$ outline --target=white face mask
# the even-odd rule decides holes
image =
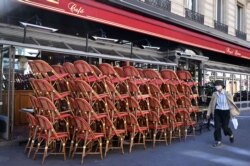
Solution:
[[[217,91],[220,91],[224,88],[220,85],[216,86],[215,87]]]

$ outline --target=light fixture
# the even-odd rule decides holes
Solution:
[[[103,37],[95,36],[91,36],[91,39],[97,40],[101,40],[114,42],[118,42],[120,40],[111,38]]]
[[[59,30],[54,28],[38,25],[24,22],[19,22],[23,27],[27,28],[31,28],[45,31],[50,32],[55,32]]]
[[[26,39],[27,28],[38,30],[42,31],[51,32],[55,32],[59,30],[57,29],[48,27],[34,24],[29,23],[25,22],[18,22],[24,27],[24,31],[23,42],[24,44]]]
[[[159,50],[161,48],[159,47],[148,45],[142,45],[142,48],[145,49],[152,49]]]

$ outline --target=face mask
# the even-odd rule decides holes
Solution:
[[[215,87],[217,91],[220,91],[224,88],[220,85],[216,86]]]

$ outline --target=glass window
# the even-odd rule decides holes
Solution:
[[[216,20],[219,22],[223,23],[224,19],[223,21],[224,14],[223,16],[224,10],[223,5],[224,7],[223,2],[225,0],[217,0],[216,5]]]
[[[247,94],[248,88],[248,83],[247,76],[245,75],[241,75],[241,82],[240,87],[241,97],[241,101],[247,101],[248,97],[247,96],[248,92]]]
[[[235,14],[237,14],[236,18],[236,22],[237,30],[242,31],[243,31],[243,23],[244,25],[243,20],[243,5],[242,5],[238,3],[237,6],[237,13]]]
[[[198,4],[197,0],[186,0],[186,2],[187,8],[193,11],[197,12],[197,2]]]

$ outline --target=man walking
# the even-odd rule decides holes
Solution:
[[[214,142],[213,147],[221,146],[222,142],[221,129],[223,129],[224,133],[225,136],[229,136],[229,139],[232,144],[234,141],[234,136],[232,131],[229,127],[229,122],[231,117],[234,117],[239,115],[239,110],[235,104],[233,100],[233,99],[232,95],[225,91],[225,87],[224,82],[220,80],[216,80],[215,83],[216,92],[213,93],[208,109],[207,116],[208,119],[212,113],[214,117],[214,123],[215,127],[214,136],[215,144]]]

